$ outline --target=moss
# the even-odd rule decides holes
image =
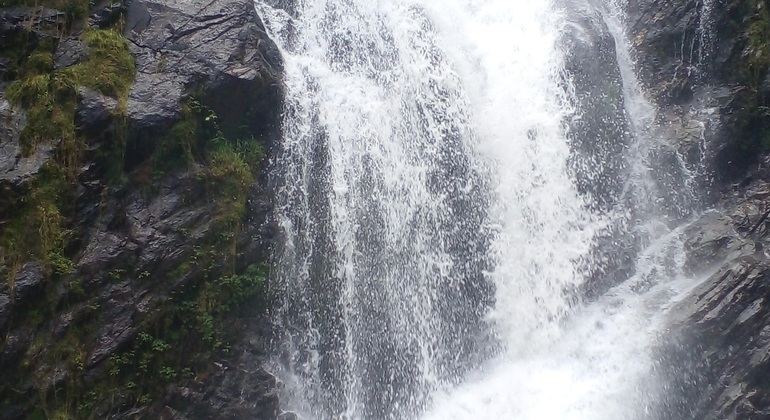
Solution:
[[[127,96],[136,74],[135,64],[125,39],[118,31],[111,29],[86,31],[84,38],[89,51],[87,60],[68,69],[66,69],[76,75],[76,79],[83,85],[98,91],[108,96],[115,97],[125,104]]]
[[[207,283],[202,294],[203,298],[202,306],[207,311],[216,314],[222,314],[227,313],[245,302],[258,296],[263,293],[267,272],[267,266],[264,264],[255,264],[247,267],[243,274],[237,275],[236,274],[224,276],[212,283]]]
[[[251,167],[246,162],[242,154],[230,144],[222,144],[209,154],[207,169],[205,175],[212,188],[210,194],[215,195],[219,206],[217,217],[218,221],[225,225],[230,226],[241,221],[245,215],[248,190],[254,181]]]
[[[770,22],[770,16],[766,8],[760,3],[753,5],[754,13],[750,16],[748,28],[746,32],[747,44],[744,54],[746,58],[746,75],[749,87],[755,90],[759,88],[770,64]]]
[[[225,180],[226,176],[234,175],[250,184],[253,179],[250,174],[254,174],[260,168],[265,156],[262,142],[245,133],[231,133],[226,135],[220,127],[217,114],[196,99],[191,98],[182,105],[182,117],[160,141],[151,159],[154,174],[153,179],[161,177],[170,171],[191,167],[199,163],[207,169],[206,176],[215,183]],[[231,182],[225,187],[234,186]],[[233,188],[228,188],[229,192],[233,192]]]
[[[77,104],[77,91],[80,86],[88,87],[118,99],[124,112],[128,93],[136,72],[134,62],[124,38],[117,32],[111,29],[87,31],[83,36],[88,49],[87,58],[79,64],[53,72],[53,46],[47,44],[32,52],[20,68],[21,73],[18,79],[9,84],[6,92],[9,100],[27,110],[28,120],[22,134],[22,139],[27,155],[37,145],[44,141],[59,139],[65,162],[73,167],[77,165],[82,147],[77,137],[74,121]]]
[[[166,135],[161,138],[157,147],[150,160],[152,179],[160,178],[168,172],[191,167],[199,158],[194,155],[201,153],[199,119],[189,104],[182,104],[182,118],[172,126]],[[151,180],[145,178],[145,183]]]
[[[13,213],[6,222],[0,237],[0,263],[9,267],[19,267],[25,262],[33,259],[42,261],[46,267],[61,270],[66,264],[61,256],[60,251],[69,233],[64,227],[65,221],[62,212],[72,205],[67,183],[60,169],[53,165],[48,165],[43,167],[38,177],[31,186],[30,192],[17,203]],[[16,270],[10,270],[8,281],[13,278]]]

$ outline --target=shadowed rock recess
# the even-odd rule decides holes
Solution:
[[[283,97],[281,57],[249,0],[169,1],[6,0],[0,3],[0,357],[0,419],[75,418],[277,418],[276,380],[261,368],[271,331],[265,315],[269,258],[275,235],[266,183],[267,159],[278,136]]]
[[[691,163],[702,158],[711,176],[700,181],[710,195],[706,200],[715,207],[686,229],[687,267],[695,274],[709,277],[671,314],[672,328],[662,337],[660,371],[667,384],[664,401],[654,418],[671,419],[757,419],[770,416],[770,265],[770,167],[770,115],[767,111],[770,104],[770,3],[761,0],[692,1],[688,0],[640,0],[629,4],[629,33],[637,53],[641,78],[660,106],[660,124],[680,147],[680,151]],[[699,142],[700,156],[692,151]]]

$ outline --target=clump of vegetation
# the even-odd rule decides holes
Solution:
[[[43,141],[60,140],[59,148],[62,152],[62,165],[70,167],[79,161],[79,152],[82,147],[77,137],[74,123],[78,89],[81,85],[118,99],[124,105],[136,72],[133,60],[125,40],[119,33],[111,29],[86,31],[84,38],[88,50],[87,58],[82,62],[57,71],[53,70],[53,58],[54,46],[49,43],[43,44],[34,51],[20,68],[20,77],[7,86],[6,93],[10,101],[27,109],[28,121],[22,133],[22,142],[27,154],[31,152],[35,146]]]
[[[245,216],[248,191],[265,157],[264,147],[260,141],[246,133],[241,137],[226,136],[220,127],[216,113],[198,100],[190,99],[182,106],[183,117],[173,126],[162,140],[151,159],[153,178],[159,178],[169,171],[200,165],[199,177],[208,188],[208,194],[220,205],[217,220],[225,230],[232,230]]]
[[[746,80],[747,86],[753,90],[757,90],[762,82],[765,74],[770,66],[770,14],[765,5],[761,2],[755,2],[753,1],[748,4],[749,9],[747,12],[747,29],[745,33],[746,45],[743,54],[745,61],[745,68],[742,73]]]
[[[135,65],[125,38],[115,29],[88,30],[83,37],[89,50],[87,59],[83,62],[62,71],[72,73],[77,82],[84,86],[91,88],[125,103],[136,73]]]
[[[10,268],[8,275],[9,287],[13,290],[12,278],[25,262],[34,259],[45,262],[47,267],[59,272],[66,269],[69,261],[60,253],[69,233],[65,228],[64,213],[71,204],[66,183],[60,169],[53,164],[43,167],[38,177],[32,184],[26,197],[17,201],[10,219],[4,224],[2,234],[0,234],[0,263]]]
[[[21,134],[23,152],[28,155],[43,142],[57,142],[56,155],[32,184],[27,194],[20,198],[0,237],[0,262],[16,268],[24,261],[33,258],[42,261],[47,267],[59,272],[66,270],[67,263],[62,251],[67,237],[64,221],[68,212],[68,203],[72,201],[72,186],[82,158],[84,143],[76,132],[75,121],[78,87],[85,86],[117,98],[124,103],[135,74],[135,68],[125,40],[118,32],[108,29],[87,31],[84,36],[89,53],[83,62],[54,72],[53,56],[54,46],[52,42],[42,42],[19,66],[19,77],[8,85],[6,92],[7,98],[27,111],[27,122]]]
[[[108,361],[109,382],[85,393],[78,401],[76,410],[81,417],[92,414],[96,406],[119,400],[126,404],[148,405],[155,401],[169,383],[181,380],[203,379],[212,367],[211,360],[216,355],[226,355],[230,349],[228,340],[237,334],[237,325],[225,322],[226,316],[243,307],[246,302],[263,294],[268,267],[263,264],[250,265],[242,274],[224,275],[217,278],[207,277],[205,282],[188,285],[184,290],[180,290],[157,316],[138,335],[129,349],[110,357]],[[214,270],[216,259],[203,258],[200,249],[193,265],[199,268]],[[211,252],[211,256],[215,258],[216,252]],[[186,270],[191,267],[185,263]]]

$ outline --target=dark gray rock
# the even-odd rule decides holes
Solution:
[[[685,245],[687,253],[686,268],[695,273],[706,272],[713,268],[713,264],[720,264],[727,259],[739,256],[748,250],[754,252],[754,244],[739,235],[730,216],[714,212],[706,215],[695,223],[689,226],[685,234],[687,238]]]
[[[54,69],[59,70],[71,66],[80,62],[85,58],[85,49],[83,44],[79,38],[72,37],[68,37],[60,40],[56,47],[53,58],[54,58]]]
[[[25,114],[20,110],[13,108],[8,101],[3,98],[0,102],[0,176],[15,178],[17,177],[6,175],[16,170],[21,153],[20,149],[19,138],[21,132],[25,124]]]
[[[651,95],[666,104],[687,102],[692,96],[692,88],[697,78],[701,47],[698,30],[700,22],[700,2],[693,0],[639,0],[628,6],[630,37],[639,54],[638,60],[639,71]]]
[[[75,118],[75,124],[79,131],[90,133],[99,133],[106,129],[109,124],[118,105],[117,100],[106,96],[87,88],[81,87],[78,91],[78,105]]]
[[[23,156],[19,137],[26,123],[26,117],[23,111],[10,105],[6,98],[0,98],[0,186],[5,183],[11,187],[17,188],[31,180],[35,177],[42,166],[51,159],[52,153],[55,147],[53,143],[45,143],[40,145],[28,156]]]
[[[76,264],[78,272],[86,276],[87,287],[95,287],[107,280],[109,273],[120,268],[120,263],[129,260],[134,255],[138,246],[123,236],[112,232],[96,230],[91,234],[85,247],[82,256]]]
[[[276,46],[266,35],[263,25],[252,4],[246,0],[193,1],[182,4],[171,1],[154,1],[139,0],[131,2],[128,10],[125,33],[131,44],[138,71],[136,82],[131,91],[128,106],[129,117],[136,134],[130,139],[127,159],[129,166],[144,159],[154,148],[146,133],[168,128],[181,114],[180,102],[195,90],[202,100],[217,113],[224,128],[236,127],[246,120],[251,131],[258,135],[275,130],[276,117],[281,111],[274,106],[282,98],[280,76],[282,62]]]
[[[152,173],[148,159],[161,136],[181,117],[181,101],[191,96],[216,112],[223,132],[246,124],[246,134],[267,141],[275,139],[282,105],[281,59],[276,47],[268,38],[252,3],[247,0],[182,1],[130,1],[125,29],[139,71],[128,100],[128,138],[115,138],[117,101],[85,88],[79,89],[75,120],[77,132],[86,142],[81,169],[73,181],[78,189],[62,210],[68,235],[63,254],[74,262],[73,274],[52,273],[38,264],[24,264],[15,278],[15,291],[0,283],[0,370],[6,372],[0,384],[0,418],[26,418],[46,392],[64,385],[82,387],[97,386],[110,376],[108,358],[132,347],[138,334],[164,321],[175,296],[202,288],[205,282],[225,274],[224,264],[214,258],[199,267],[192,262],[196,249],[209,246],[216,235],[214,220],[221,206],[211,199],[204,158],[188,167],[160,174]],[[275,379],[262,369],[270,331],[264,318],[241,321],[246,339],[230,343],[232,356],[220,355],[215,370],[198,382],[181,378],[165,396],[164,404],[142,407],[121,406],[127,401],[101,401],[93,415],[102,418],[275,418],[278,414]],[[22,156],[18,136],[24,125],[24,113],[14,109],[4,100],[0,100],[0,228],[16,202],[11,198],[23,196],[43,165],[55,155],[56,144],[41,145],[28,157]],[[15,46],[21,33],[31,49],[47,36],[56,44],[55,63],[57,70],[76,63],[83,58],[83,47],[77,40],[81,28],[62,29],[62,12],[24,8],[0,9],[0,48]],[[263,173],[250,191],[249,216],[236,233],[237,261],[229,261],[239,272],[255,262],[268,260],[276,229],[268,222],[272,207],[266,188],[266,178]],[[107,0],[94,3],[87,23],[92,27],[108,27],[120,16],[122,5]],[[78,339],[78,363],[83,363],[81,371],[51,352],[57,345]],[[115,148],[125,140],[127,144],[116,182],[107,171],[121,163]],[[28,33],[23,27],[31,21],[41,28]],[[159,178],[138,176],[137,166]],[[0,276],[8,273],[7,267],[0,266]],[[10,73],[2,75],[7,81],[16,76]],[[4,402],[10,394],[15,404]]]
[[[573,103],[576,111],[568,122],[570,128],[567,132],[571,146],[570,169],[574,173],[579,191],[587,197],[591,206],[597,212],[608,213],[622,206],[621,196],[627,177],[626,153],[630,140],[630,130],[624,109],[623,85],[620,69],[617,62],[615,41],[599,10],[590,5],[567,2],[567,29],[559,42],[566,51],[565,62],[565,82],[574,88]],[[615,220],[612,226],[599,237],[592,251],[594,261],[604,261],[604,265],[595,265],[586,268],[590,275],[579,295],[592,299],[627,278],[632,272],[638,246],[636,237],[627,234],[628,230],[625,220]],[[536,139],[537,133],[532,132],[532,140]]]
[[[39,263],[31,262],[23,265],[16,274],[13,287],[13,294],[15,302],[20,304],[40,291],[42,284],[45,279],[45,275],[42,267]]]
[[[30,29],[36,37],[45,36],[54,38],[58,36],[58,32],[57,25],[65,21],[66,15],[64,12],[53,9],[45,8],[22,6],[18,6],[0,9],[0,33],[6,36],[14,34],[20,31]]]
[[[602,211],[608,211],[617,205],[624,184],[626,163],[624,157],[630,141],[628,123],[624,109],[623,84],[616,58],[615,41],[599,11],[587,5],[572,5],[567,15],[570,24],[561,42],[566,50],[565,71],[575,91],[575,104],[576,112],[569,122],[570,128],[568,134],[572,150],[570,166],[575,173],[579,190],[589,195],[595,207]]]
[[[134,322],[135,309],[132,304],[131,292],[127,290],[122,293],[116,293],[115,288],[104,294],[109,297],[104,303],[105,307],[102,313],[100,322],[101,328],[96,334],[97,340],[90,346],[92,350],[87,358],[86,368],[91,369],[102,362],[111,355],[126,348],[139,332],[138,327]]]
[[[629,5],[629,33],[637,53],[638,73],[651,96],[663,106],[681,105],[685,110],[692,107],[710,108],[714,110],[703,138],[708,152],[704,157],[708,172],[713,174],[714,188],[719,190],[728,184],[744,177],[748,168],[755,164],[763,148],[763,134],[770,126],[770,117],[758,107],[768,102],[770,90],[765,87],[770,59],[766,58],[767,52],[754,51],[757,47],[751,43],[752,31],[768,24],[760,8],[768,6],[764,3],[739,0],[714,1],[710,2],[691,0],[639,0]]]
[[[297,415],[295,413],[291,412],[284,412],[279,415],[278,420],[297,420],[299,419]]]
[[[123,3],[110,0],[102,0],[95,3],[90,12],[88,19],[89,27],[102,28],[110,27],[117,22],[125,11],[125,7]]]
[[[664,419],[694,418],[708,420],[754,419],[766,418],[770,410],[770,396],[767,385],[770,372],[770,265],[765,255],[760,253],[732,260],[695,290],[687,300],[683,301],[672,315],[677,322],[668,334],[669,340],[664,352],[663,372],[668,382],[669,391],[665,395],[659,418]]]
[[[263,343],[265,332],[253,327],[268,324],[267,320],[258,318],[245,320],[244,325],[251,325],[247,333],[247,337],[233,349],[235,357],[227,363],[216,362],[217,370],[208,377],[205,382],[171,390],[167,404],[189,419],[201,420],[210,418],[233,419],[274,419],[281,418],[277,392],[279,387],[277,379],[263,368],[261,361],[264,353],[260,343],[256,348],[249,344],[252,341]]]
[[[7,290],[2,290],[0,293],[0,332],[4,331],[5,326],[7,322],[11,312],[11,304],[12,302]]]
[[[54,321],[54,325],[52,331],[54,338],[59,339],[63,337],[73,324],[75,319],[75,315],[74,311],[70,311],[61,315]]]
[[[661,339],[659,372],[667,390],[662,396],[661,405],[654,418],[661,419],[697,418],[702,419],[731,419],[764,418],[770,410],[770,393],[767,380],[770,374],[770,247],[770,182],[765,178],[754,181],[722,200],[720,209],[707,213],[685,230],[686,265],[694,274],[704,275],[715,272],[670,312],[671,327]]]
[[[770,198],[770,184],[766,181],[759,181],[752,185],[744,188],[738,197],[725,199],[721,209],[708,212],[695,222],[689,225],[685,231],[686,266],[694,273],[701,273],[709,271],[715,267],[743,256],[764,252],[770,245],[770,212],[768,206],[768,198]]]

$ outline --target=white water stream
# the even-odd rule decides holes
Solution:
[[[552,1],[466,0],[276,0],[257,3],[257,9],[284,54],[287,98],[281,153],[277,156],[278,215],[285,242],[278,256],[280,305],[274,311],[283,334],[274,369],[284,384],[282,406],[305,419],[642,419],[653,411],[656,393],[651,350],[666,309],[696,282],[682,275],[680,230],[664,228],[649,214],[636,227],[650,226],[648,246],[639,254],[634,276],[594,301],[584,304],[577,298],[596,236],[607,226],[609,215],[591,212],[588,198],[580,195],[567,165],[571,151],[566,132],[575,93],[565,77],[560,39],[571,17]],[[651,171],[644,158],[654,113],[635,81],[626,44],[618,43],[628,111],[637,136],[628,158],[632,163],[626,184],[645,200],[655,199],[645,178]],[[605,17],[620,38],[617,8]]]

